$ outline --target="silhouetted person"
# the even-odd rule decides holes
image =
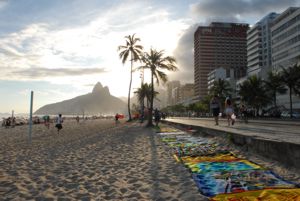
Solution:
[[[57,129],[58,135],[59,133],[59,131],[63,128],[62,125],[63,121],[62,117],[62,113],[61,115],[60,113],[56,119],[56,125],[55,126]]]
[[[221,107],[219,99],[217,95],[213,95],[215,96],[211,99],[210,104],[210,108],[214,117],[215,121],[215,125],[219,125],[218,120],[219,122],[219,118],[220,108]]]
[[[160,119],[161,118],[159,110],[156,108],[154,112],[154,115],[156,126],[158,126]]]
[[[119,122],[119,114],[117,112],[115,116],[115,120],[116,126]]]
[[[244,104],[242,104],[240,108],[240,110],[241,116],[245,123],[249,123],[248,122],[247,110]]]

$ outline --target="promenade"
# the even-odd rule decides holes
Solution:
[[[291,167],[300,168],[300,121],[270,120],[249,120],[248,124],[238,120],[233,126],[228,126],[226,119],[222,118],[217,126],[212,118],[187,118],[181,117],[179,118],[169,118],[163,121],[186,128],[191,127],[197,132],[217,136],[230,137],[233,143],[245,147],[249,150],[253,151],[262,155],[280,162],[287,167]]]

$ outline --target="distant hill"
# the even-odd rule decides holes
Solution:
[[[98,82],[94,87],[92,93],[85,94],[71,99],[56,103],[46,105],[38,109],[34,114],[52,114],[52,115],[60,113],[66,115],[75,115],[84,113],[85,114],[95,115],[100,114],[105,114],[124,113],[126,110],[126,105],[123,101],[118,98],[111,95],[107,86],[103,88],[102,84]]]

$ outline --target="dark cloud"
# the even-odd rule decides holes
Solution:
[[[176,58],[179,69],[179,71],[175,72],[169,73],[169,80],[179,80],[183,83],[189,83],[194,82],[194,60],[193,55],[194,55],[193,51],[194,43],[193,37],[194,39],[194,33],[199,25],[200,24],[195,24],[186,29],[183,34],[179,40],[176,48],[173,53],[174,57]]]
[[[206,19],[206,21],[221,21],[219,20],[226,21],[230,21],[235,22],[240,20],[240,18],[251,16],[255,15],[264,16],[271,12],[281,12],[287,8],[291,6],[296,6],[299,0],[244,0],[225,0],[227,1],[219,0],[203,0],[198,3],[191,6],[192,13],[197,16]]]
[[[73,69],[67,68],[58,68],[54,69],[46,68],[31,68],[29,69],[19,70],[11,72],[10,74],[13,76],[17,76],[30,78],[34,78],[53,77],[74,76],[88,75],[106,73],[107,71],[103,68],[71,68]]]

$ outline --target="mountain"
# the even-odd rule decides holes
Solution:
[[[109,87],[103,87],[99,81],[93,88],[92,92],[84,95],[78,96],[74,98],[60,102],[46,105],[38,109],[34,114],[58,114],[60,113],[64,115],[69,115],[88,114],[92,115],[103,114],[107,114],[124,113],[126,110],[126,103],[116,97],[112,96],[109,91]]]

